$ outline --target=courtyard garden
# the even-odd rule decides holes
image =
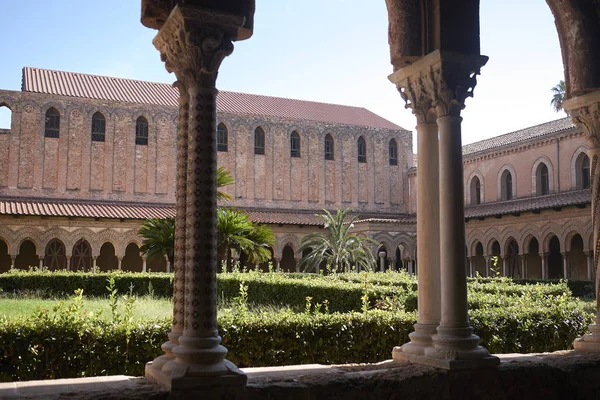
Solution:
[[[5,381],[120,374],[142,375],[145,363],[161,354],[160,345],[167,340],[172,312],[172,275],[164,273],[115,273],[32,272],[13,271],[0,275],[0,380]],[[228,358],[240,367],[316,363],[326,364],[376,362],[391,358],[391,348],[406,342],[416,320],[417,296],[417,278],[403,272],[371,273],[294,274],[274,272],[239,271],[235,267],[233,271],[218,274],[219,308],[218,322],[224,345],[229,349]],[[469,310],[471,322],[483,345],[494,353],[554,351],[571,348],[572,340],[585,333],[593,317],[594,303],[574,296],[569,286],[579,291],[579,284],[570,282],[517,283],[505,278],[469,278]]]

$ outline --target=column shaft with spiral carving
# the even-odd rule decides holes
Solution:
[[[184,330],[184,289],[186,250],[186,208],[188,144],[189,96],[186,88],[181,81],[176,81],[174,85],[179,91],[179,113],[177,133],[177,156],[176,179],[176,211],[173,288],[173,318],[171,331],[168,335],[169,340],[160,347],[165,353],[149,363],[147,367],[162,370],[167,374],[171,373],[172,364],[168,362],[175,358],[172,352],[173,348],[179,344],[178,340]]]
[[[564,109],[569,111],[574,123],[583,129],[589,144],[588,155],[590,159],[590,181],[592,192],[591,203],[593,235],[592,259],[592,270],[595,274],[596,294],[600,288],[600,283],[598,271],[600,254],[600,135],[600,90],[578,97],[573,98],[563,102]],[[590,327],[590,333],[574,341],[574,350],[600,352],[600,296],[597,296],[597,313],[594,323]]]
[[[214,388],[244,385],[247,377],[225,358],[228,350],[220,344],[222,342],[217,328],[217,288],[216,288],[216,273],[217,273],[217,150],[216,150],[216,80],[221,61],[233,51],[232,38],[243,24],[244,18],[199,8],[176,6],[154,40],[168,71],[176,73],[181,91],[183,89],[189,97],[189,115],[187,119],[187,149],[185,157],[180,157],[181,164],[178,164],[181,183],[183,185],[183,163],[181,158],[185,158],[185,211],[178,209],[176,226],[179,240],[177,244],[181,255],[182,246],[185,246],[185,260],[178,258],[180,265],[184,265],[183,284],[183,304],[174,305],[174,327],[180,330],[183,323],[183,332],[176,332],[178,345],[171,350],[176,359],[164,365],[162,373],[149,376],[172,389]],[[182,222],[185,221],[185,235]]]

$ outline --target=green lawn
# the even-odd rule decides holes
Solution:
[[[0,299],[0,316],[5,316],[8,318],[14,318],[20,316],[31,316],[38,308],[52,310],[55,305],[61,301],[66,303],[71,301],[68,299],[59,300],[53,299],[43,299],[27,297],[14,297],[10,298],[4,297]],[[134,303],[133,318],[138,319],[161,318],[172,316],[173,307],[171,299],[144,297],[138,297]],[[105,298],[83,298],[83,305],[84,311],[96,313],[101,310],[102,312],[101,317],[110,319],[112,314],[109,304],[109,300]],[[119,310],[123,312],[123,301],[119,300]]]

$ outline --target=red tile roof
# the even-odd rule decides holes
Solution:
[[[178,90],[169,84],[101,76],[28,67],[23,67],[22,91],[76,97],[175,107],[177,106]],[[333,123],[398,130],[402,128],[364,108],[251,94],[225,91],[219,91],[217,106],[219,112],[238,114],[243,114]]]
[[[465,213],[465,218],[480,218],[524,212],[528,212],[567,206],[582,205],[591,203],[591,191],[588,189],[565,192],[543,196],[515,199],[515,200],[486,203],[479,205],[467,207]]]

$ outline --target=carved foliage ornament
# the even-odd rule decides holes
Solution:
[[[435,117],[452,116],[460,117],[460,112],[465,106],[465,99],[473,96],[473,92],[477,82],[476,77],[480,71],[480,67],[487,61],[487,57],[481,56],[472,59],[458,55],[456,60],[441,59],[432,65],[428,65],[417,73],[397,83],[398,90],[406,104],[406,108],[410,108],[416,116],[419,123],[433,123]],[[430,112],[435,110],[435,116]]]
[[[588,139],[591,148],[600,147],[600,103],[595,103],[588,106],[582,107],[573,112],[572,113],[572,119],[575,124],[582,127]]]
[[[201,79],[206,79],[208,83],[214,85],[219,67],[223,59],[233,52],[232,34],[243,24],[243,17],[239,17],[210,11],[181,7],[176,7],[155,38],[153,43],[159,51],[168,71],[176,73],[178,79],[183,81],[184,85],[190,88]]]

